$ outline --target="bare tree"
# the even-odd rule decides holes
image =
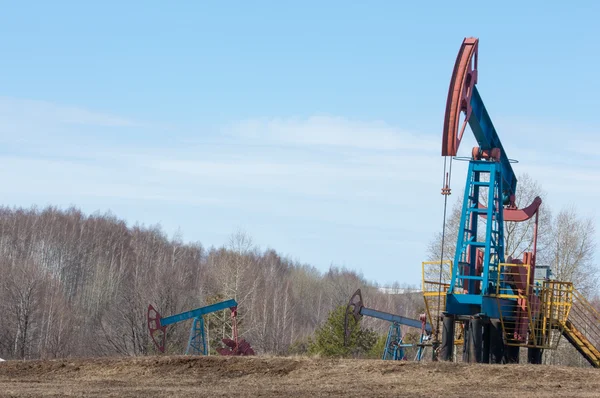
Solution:
[[[548,205],[544,203],[546,195],[539,183],[531,178],[527,173],[519,177],[519,182],[516,194],[515,202],[518,208],[524,208],[530,205],[536,197],[542,198],[542,204],[539,208],[537,238],[537,248],[538,258],[542,257],[547,248],[551,233],[552,227],[551,220],[552,218],[550,209]],[[534,237],[534,225],[537,218],[533,217],[525,222],[506,222],[504,230],[505,238],[505,257],[518,259],[522,258],[524,253],[533,251]]]
[[[15,329],[12,354],[16,358],[25,359],[31,357],[33,347],[32,343],[35,333],[39,331],[39,322],[38,317],[42,309],[42,302],[43,298],[40,294],[43,288],[44,278],[43,272],[31,262],[25,262],[20,264],[18,262],[3,278],[2,288],[6,291],[6,300],[3,304],[8,321]]]
[[[562,210],[553,219],[551,237],[545,258],[551,266],[552,272],[557,280],[573,282],[576,288],[589,297],[597,293],[599,284],[599,271],[594,261],[594,256],[596,244],[594,239],[595,233],[595,227],[592,219],[579,215],[573,206]]]

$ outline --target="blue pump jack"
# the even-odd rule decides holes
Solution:
[[[478,144],[472,149],[469,163],[451,278],[445,294],[445,306],[442,310],[443,322],[440,355],[441,360],[453,360],[454,322],[462,322],[465,333],[462,359],[466,362],[501,362],[503,355],[508,362],[518,362],[519,345],[508,346],[504,351],[504,337],[521,333],[514,330],[506,331],[502,319],[514,319],[518,317],[526,330],[531,314],[524,316],[518,315],[517,299],[499,292],[513,292],[514,276],[502,271],[504,262],[526,265],[535,275],[535,266],[537,227],[537,211],[542,199],[536,198],[528,208],[518,209],[515,202],[517,179],[511,165],[514,161],[508,157],[476,85],[478,80],[478,38],[464,38],[458,54],[451,79],[446,106],[442,144],[442,156],[455,158],[465,129],[469,126]],[[515,263],[515,259],[505,259],[505,238],[504,223],[525,221],[536,215],[532,252],[524,253],[523,262]],[[448,173],[444,170],[446,181],[442,191],[444,197],[444,224],[452,170],[451,165]],[[526,287],[523,296],[529,302],[529,292]],[[527,339],[527,330],[520,334],[522,339]],[[440,330],[436,330],[436,341]]]
[[[237,342],[237,328],[235,322],[235,318],[237,310],[237,303],[234,299],[230,299],[210,305],[162,318],[152,305],[149,304],[147,320],[151,337],[160,352],[165,352],[166,326],[191,319],[193,320],[187,347],[186,354],[197,355],[208,355],[203,316],[215,312],[229,308],[232,312],[232,320],[233,324],[234,340],[224,339],[224,343],[232,349],[230,350],[223,348],[217,351],[223,355],[253,355],[254,353],[247,342],[243,340]]]
[[[404,344],[402,338],[400,326],[403,325],[421,329],[421,335],[415,360],[419,361],[422,359],[426,345],[432,330],[431,325],[425,321],[425,315],[421,315],[420,320],[413,319],[368,308],[364,306],[361,291],[359,288],[351,297],[346,309],[344,323],[344,344],[346,345],[352,332],[350,321],[353,317],[356,325],[364,315],[366,316],[391,322],[382,358],[384,360],[400,360],[405,359],[405,348],[414,346],[414,344]]]

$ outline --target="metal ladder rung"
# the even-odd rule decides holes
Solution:
[[[472,207],[474,208],[467,208],[467,212],[482,213],[487,213],[488,211],[488,209],[486,208],[476,208]]]
[[[486,242],[466,242],[464,246],[470,245],[476,247],[484,247],[486,246]]]

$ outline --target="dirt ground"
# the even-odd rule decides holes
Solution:
[[[111,397],[317,397],[333,396],[356,397],[470,397],[505,397],[510,396],[545,397],[553,396],[568,397],[600,397],[600,370],[589,369],[525,365],[470,365],[446,363],[420,363],[371,360],[341,360],[306,358],[250,357],[204,357],[160,356],[137,358],[104,358],[43,361],[8,361],[0,363],[0,397],[55,397],[62,396]]]

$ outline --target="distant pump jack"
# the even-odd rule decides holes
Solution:
[[[152,305],[148,305],[147,320],[150,336],[160,352],[165,352],[166,334],[166,326],[187,320],[193,319],[186,354],[193,355],[208,355],[207,344],[203,316],[215,312],[227,309],[231,310],[232,327],[233,339],[226,338],[222,340],[226,347],[217,348],[216,351],[222,355],[253,355],[255,354],[249,343],[243,339],[238,339],[237,322],[237,302],[232,299],[177,314],[164,318],[162,318]]]

